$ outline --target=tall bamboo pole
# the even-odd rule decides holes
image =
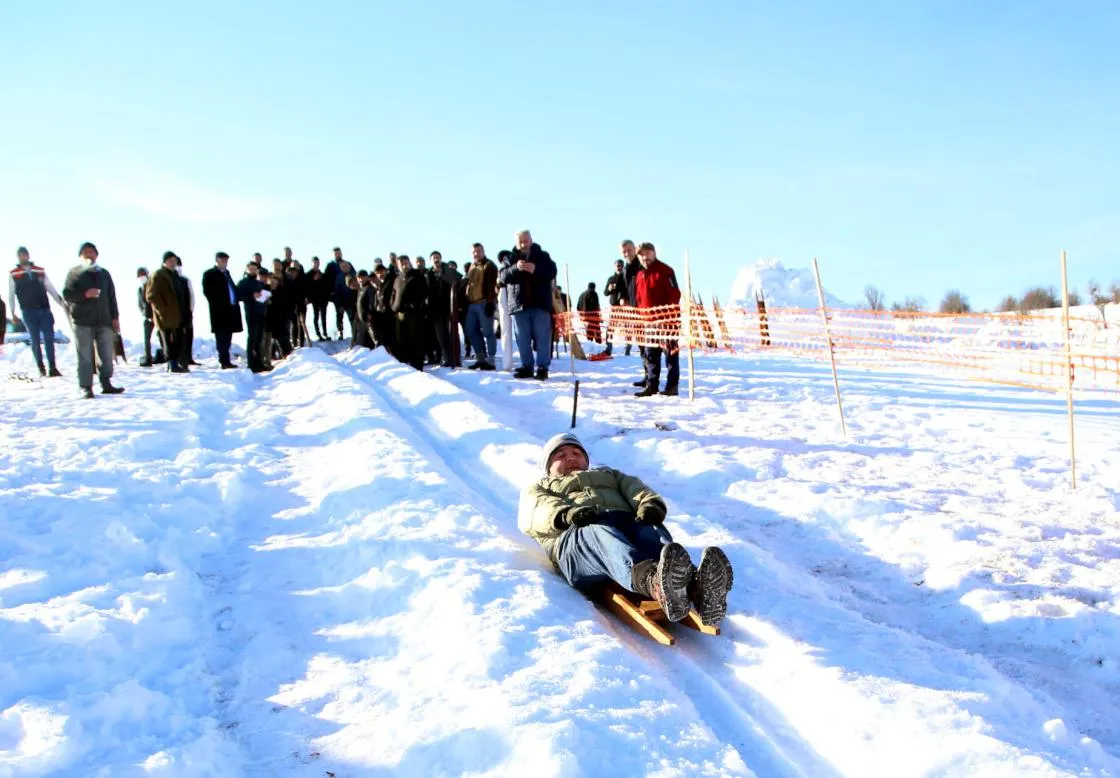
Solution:
[[[1061,256],[1063,325],[1064,331],[1064,339],[1065,369],[1067,385],[1066,389],[1069,432],[1071,483],[1073,489],[1077,488],[1073,391],[1073,368],[1072,357],[1067,266],[1067,256],[1066,251],[1062,249]]]
[[[570,361],[570,368],[573,379],[575,378],[575,371],[574,366],[575,360],[573,344],[574,325],[573,318],[571,311],[572,297],[572,292],[570,280],[570,271],[569,266],[566,262],[565,267],[565,283],[568,288],[568,303],[565,307],[567,338],[568,342],[567,344]]]
[[[689,403],[695,402],[695,370],[694,365],[692,299],[692,286],[690,270],[690,253],[686,248],[685,255],[685,291],[684,298],[685,302],[681,312],[682,320],[682,333],[687,343],[688,353],[687,363],[688,367]]]
[[[836,400],[843,434],[847,437],[846,423],[843,410],[837,372],[834,347],[827,308],[819,268],[818,259],[813,257],[813,266],[819,299],[820,309],[830,360]]]

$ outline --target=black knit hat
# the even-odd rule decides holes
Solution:
[[[96,252],[99,253],[96,246],[91,242],[87,241],[80,246],[78,254],[81,255],[87,248],[92,249]]]
[[[17,250],[17,257],[20,255],[24,254],[28,254],[29,256],[29,252],[28,249],[24,246],[20,246]]]
[[[222,251],[220,251],[215,254],[215,259],[229,259],[229,255]]]
[[[177,255],[172,251],[165,251],[162,257],[162,262],[166,262],[169,259],[173,258],[177,259]]]

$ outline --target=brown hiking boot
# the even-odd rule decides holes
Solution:
[[[694,576],[695,570],[687,551],[680,544],[670,543],[663,546],[658,561],[648,560],[635,564],[633,571],[633,585],[636,592],[658,602],[669,621],[676,622],[684,618],[691,608],[688,592]]]
[[[733,571],[730,563],[724,552],[719,547],[707,547],[702,553],[700,564],[695,574],[691,599],[703,624],[707,626],[718,627],[727,614],[727,595],[733,584]]]

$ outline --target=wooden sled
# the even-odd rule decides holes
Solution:
[[[676,640],[665,627],[669,624],[659,603],[653,600],[646,600],[634,593],[625,590],[611,581],[602,591],[601,602],[610,611],[656,641],[667,646],[673,646]],[[705,634],[716,636],[720,635],[720,628],[703,625],[695,609],[690,611],[678,624]]]
[[[589,355],[587,358],[588,361],[605,361],[613,359],[612,355],[601,352],[600,352]]]

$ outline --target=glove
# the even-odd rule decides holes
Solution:
[[[492,318],[494,314],[495,310],[495,306],[493,302],[487,301],[484,307],[485,314],[488,318]]]
[[[637,512],[637,521],[642,524],[659,525],[663,523],[666,517],[667,512],[665,507],[661,504],[657,502],[646,502],[641,505]]]
[[[597,507],[589,505],[585,505],[569,509],[567,513],[567,522],[574,527],[583,527],[597,522],[599,512]]]

